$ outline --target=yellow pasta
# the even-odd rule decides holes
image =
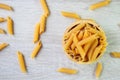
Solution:
[[[88,24],[85,24],[88,26],[86,27],[89,32],[94,33],[98,33],[100,32],[95,29],[91,28],[92,27]]]
[[[20,67],[21,71],[24,73],[28,72],[27,71],[25,62],[23,54],[19,51],[17,53],[18,60]]]
[[[1,43],[3,44],[0,44],[0,51],[7,47],[9,44],[5,43]]]
[[[4,29],[0,28],[0,34],[6,34],[6,33]]]
[[[6,4],[0,3],[0,8],[3,9],[12,11],[14,9],[12,7]]]
[[[103,66],[102,68],[102,63],[98,62],[96,67],[95,74],[96,77],[99,78],[102,72]]]
[[[85,52],[81,45],[78,45],[76,46],[79,52],[82,57],[83,60],[84,58],[86,53]]]
[[[87,23],[87,27],[86,27],[88,31],[92,33],[96,33],[100,36],[103,36],[104,33],[96,30],[97,29],[90,28],[92,27],[88,24]]]
[[[91,47],[91,48],[88,52],[88,59],[91,60],[92,55],[95,48],[96,48],[98,44],[98,40],[94,40],[91,44],[92,44]]]
[[[87,30],[85,30],[83,37],[83,39],[87,38],[89,35]]]
[[[77,48],[75,48],[75,53],[77,53],[78,55],[79,52]]]
[[[83,31],[80,31],[79,35],[78,33],[78,40],[80,41],[83,37]]]
[[[69,47],[72,43],[73,39],[73,35],[68,39],[67,43],[66,43],[64,48],[66,49],[70,48]]]
[[[33,40],[35,44],[39,39],[39,35],[40,37],[39,33],[40,29],[40,23],[37,23],[35,27],[34,34],[34,40]]]
[[[64,49],[68,57],[75,62],[82,64],[81,63],[89,64],[94,62],[100,58],[105,50],[107,45],[107,42],[106,37],[104,32],[100,27],[99,25],[94,22],[96,21],[85,19],[81,19],[83,20],[80,20],[74,23],[66,29],[66,30],[63,37],[63,43]],[[67,43],[67,47],[66,45]]]
[[[64,68],[60,68],[56,71],[63,73],[70,74],[76,74],[78,71],[74,69]]]
[[[44,11],[45,17],[47,17],[51,14],[50,13],[48,6],[46,2],[46,0],[40,0],[40,2]]]
[[[97,47],[96,48],[94,51],[91,59],[92,61],[96,59],[101,50],[103,46],[101,45],[100,45]]]
[[[69,36],[73,33],[77,31],[78,31],[83,28],[85,24],[83,23],[84,24],[80,24],[78,25],[68,33],[66,34]]]
[[[93,35],[87,38],[82,40],[79,42],[78,41],[78,45],[82,45],[92,41],[98,38],[96,35],[97,34]]]
[[[71,48],[73,51],[75,49],[75,45],[76,44],[72,43]]]
[[[77,45],[78,41],[76,34],[73,39],[73,41],[75,44],[79,52],[83,59],[85,56],[85,52],[81,46],[82,45]]]
[[[42,46],[42,44],[40,40],[35,47],[31,55],[31,58],[35,58],[39,52]]]
[[[13,35],[14,34],[13,25],[13,21],[8,15],[7,20],[7,26],[8,34]]]
[[[92,42],[85,44],[83,48],[86,54],[88,51],[91,46]]]
[[[0,22],[3,22],[7,20],[1,17],[0,18]]]
[[[90,10],[94,10],[101,7],[108,5],[110,3],[107,1],[103,1],[96,3],[90,6],[89,8]]]
[[[42,15],[40,22],[40,33],[41,35],[44,31],[45,33],[46,25],[46,19],[45,15]]]
[[[80,21],[81,17],[77,14],[75,13],[62,11],[63,12],[61,12],[63,16],[71,18],[79,19]]]
[[[120,58],[120,52],[111,52],[111,56],[115,58]]]

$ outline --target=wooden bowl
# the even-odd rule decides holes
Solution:
[[[79,63],[89,64],[94,62],[100,58],[104,53],[106,49],[107,43],[106,37],[104,32],[98,24],[95,23],[97,22],[90,20],[80,20],[76,22],[75,22],[68,27],[65,32],[63,36],[63,38],[62,42],[64,50],[67,56],[73,61]]]

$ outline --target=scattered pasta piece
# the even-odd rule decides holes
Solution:
[[[6,4],[0,3],[0,8],[3,9],[12,11],[14,9],[12,7]]]
[[[46,19],[45,15],[42,15],[40,22],[40,33],[41,35],[44,31],[45,33],[46,25]]]
[[[6,34],[5,30],[0,28],[0,34]]]
[[[95,75],[98,79],[100,77],[103,67],[102,68],[102,63],[98,62],[96,68],[95,73]]]
[[[14,34],[13,25],[13,21],[8,15],[7,20],[7,26],[8,34],[13,35]]]
[[[0,18],[0,22],[3,22],[7,20],[1,17]]]
[[[1,43],[3,44],[0,44],[0,51],[7,47],[9,44],[5,43]]]
[[[34,34],[34,40],[33,40],[35,44],[39,39],[39,35],[40,37],[39,33],[40,29],[40,23],[37,23],[35,27]]]
[[[50,14],[50,12],[48,6],[46,2],[46,0],[40,0],[40,2],[44,11],[45,18],[46,16],[47,18]]]
[[[35,58],[39,52],[42,46],[42,45],[41,41],[39,41],[33,51],[31,55],[31,58]]]
[[[28,72],[27,71],[25,61],[23,54],[19,51],[17,53],[18,60],[20,67],[21,71],[24,73]]]
[[[69,12],[61,11],[63,12],[61,12],[63,16],[71,18],[79,19],[80,21],[81,18],[78,14]]]
[[[56,71],[63,73],[70,74],[76,74],[78,71],[74,69],[64,68],[60,68]]]
[[[120,58],[120,52],[111,52],[111,56],[115,58]]]
[[[94,10],[101,7],[106,6],[111,2],[108,0],[105,1],[102,1],[94,4],[89,7],[90,10]]]

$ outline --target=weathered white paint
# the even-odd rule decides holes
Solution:
[[[112,51],[120,51],[120,29],[117,25],[120,21],[120,0],[112,0],[111,4],[103,8],[98,9],[94,11],[90,11],[89,12],[88,7],[92,4],[97,2],[101,0],[47,0],[49,6],[51,11],[51,14],[47,22],[47,29],[45,33],[41,36],[41,39],[43,43],[43,47],[36,59],[32,59],[31,60],[30,55],[35,45],[33,43],[33,33],[35,24],[40,20],[40,16],[44,13],[39,2],[39,0],[0,0],[0,3],[5,3],[10,5],[13,6],[13,7],[15,11],[13,12],[0,9],[0,16],[3,17],[11,16],[13,18],[15,25],[14,24],[15,30],[15,34],[14,36],[6,35],[0,35],[0,43],[2,42],[6,42],[10,44],[11,45],[2,51],[0,51],[0,80],[96,80],[95,76],[94,75],[94,71],[96,64],[96,63],[88,65],[85,65],[77,64],[68,59],[64,53],[63,49],[62,48],[62,41],[61,41],[64,30],[73,22],[76,20],[72,19],[71,19],[63,17],[60,12],[64,10],[65,11],[69,11],[78,13],[82,18],[91,18],[97,21],[102,27],[106,33],[108,40],[109,45],[105,54],[99,61],[103,63],[104,69],[102,74],[100,80],[119,80],[120,78],[120,59],[115,59],[110,57],[109,53]],[[25,56],[28,72],[27,74],[21,73],[18,63],[17,57],[16,53],[19,49]],[[55,71],[60,67],[67,67],[77,69],[80,71],[77,75],[70,75],[62,74]],[[6,23],[7,22],[3,23],[0,23],[0,27],[6,30],[7,30]]]

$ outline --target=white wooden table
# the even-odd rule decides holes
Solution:
[[[0,43],[5,42],[9,43],[11,45],[2,51],[0,51],[0,80],[96,80],[94,74],[96,63],[85,65],[77,64],[68,59],[64,52],[62,48],[62,37],[63,33],[67,27],[68,26],[73,22],[76,20],[72,19],[71,19],[63,17],[60,12],[64,10],[65,11],[69,11],[78,13],[82,18],[91,18],[97,21],[102,27],[106,33],[109,45],[108,46],[104,56],[99,60],[99,61],[103,63],[104,69],[102,74],[100,78],[100,80],[119,80],[120,78],[120,59],[111,58],[109,54],[112,51],[120,51],[120,29],[117,25],[120,21],[120,0],[112,0],[112,3],[106,7],[98,9],[94,11],[90,11],[89,12],[88,7],[92,4],[97,2],[101,0],[47,0],[49,6],[51,11],[51,14],[47,22],[47,29],[45,33],[41,36],[41,39],[43,43],[43,47],[36,59],[32,59],[31,60],[30,55],[35,45],[33,43],[33,33],[35,24],[40,20],[40,16],[42,15],[43,11],[39,2],[39,0],[0,0],[0,3],[4,3],[13,6],[13,7],[15,11],[13,12],[0,9],[0,16],[3,17],[11,16],[14,20],[15,34],[14,36],[6,35],[0,35]],[[16,53],[18,50],[22,52],[25,56],[28,72],[27,74],[21,73],[18,63],[17,57]],[[56,70],[60,67],[67,67],[79,70],[79,73],[76,75],[68,75],[56,72]],[[0,23],[0,27],[6,30],[7,29],[6,22],[4,23]]]

